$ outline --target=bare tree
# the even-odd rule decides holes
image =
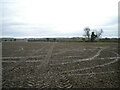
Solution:
[[[103,29],[99,29],[101,30],[96,30],[96,35],[97,35],[96,39],[99,39],[103,32]]]
[[[99,29],[101,30],[94,30],[91,35],[91,41],[98,40],[102,34],[103,33],[103,29]]]
[[[85,34],[84,32],[85,39],[87,37],[89,41],[90,37],[90,29],[91,28],[87,27],[85,28],[84,29]]]

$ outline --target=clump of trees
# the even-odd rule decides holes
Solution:
[[[86,40],[88,41],[92,41],[92,42],[98,39],[99,39],[103,32],[103,30],[102,29],[98,30],[92,30],[92,32],[90,34],[91,29],[89,27],[85,27],[87,28],[84,28],[84,35]]]

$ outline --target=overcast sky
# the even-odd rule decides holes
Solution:
[[[120,0],[1,0],[0,3],[1,7],[0,8],[2,11],[2,15],[0,16],[2,19],[2,35],[8,37],[64,37],[83,36],[83,29],[88,26],[91,30],[91,31],[95,29],[99,30],[102,28],[104,32],[102,36],[103,37],[118,37],[118,1]]]

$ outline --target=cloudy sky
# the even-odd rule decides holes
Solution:
[[[102,28],[104,32],[102,36],[103,37],[118,37],[118,1],[120,0],[1,0],[0,3],[0,9],[2,13],[0,16],[1,19],[2,17],[2,29],[1,27],[2,32],[2,36],[7,37],[64,37],[83,36],[84,33],[83,30],[85,27],[89,27],[91,30],[99,30]]]

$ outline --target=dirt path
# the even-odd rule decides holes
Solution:
[[[53,43],[50,47],[45,58],[42,62],[38,67],[38,69],[45,70],[50,60],[54,46],[55,46],[55,43]]]
[[[78,74],[68,74],[68,76],[80,76],[91,75],[102,74],[106,74],[113,73],[120,72],[119,70],[115,70],[117,71],[111,71],[99,72],[94,72],[90,73]]]
[[[114,58],[116,59],[110,62],[99,65],[94,66],[90,67],[82,68],[83,69],[78,69],[67,71],[62,72],[62,73],[73,72],[85,70],[87,70],[99,67],[104,67],[104,66],[112,64],[119,61],[119,56],[118,58],[119,55],[118,54],[114,52],[117,56],[118,57]]]
[[[66,62],[62,63],[52,64],[50,65],[62,65],[66,64],[79,62],[86,61],[90,61],[94,59],[99,56],[102,51],[108,47],[104,47],[106,48],[101,48],[94,56],[89,58],[76,60],[71,62]]]

